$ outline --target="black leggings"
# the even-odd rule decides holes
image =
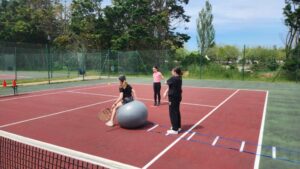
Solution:
[[[178,131],[179,128],[181,128],[181,120],[180,105],[181,99],[177,99],[169,98],[169,114],[172,126],[172,129],[176,131]]]
[[[161,91],[161,83],[159,82],[157,83],[153,83],[154,95],[154,101],[157,102],[157,101],[160,102],[161,100],[160,89]]]

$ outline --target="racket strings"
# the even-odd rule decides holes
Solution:
[[[112,112],[110,108],[107,108],[105,109],[98,114],[98,118],[102,121],[108,121],[111,117]]]

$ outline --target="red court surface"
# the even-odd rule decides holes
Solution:
[[[5,74],[0,74],[0,80],[5,80],[10,79],[8,80],[13,79],[15,78],[15,75]]]
[[[139,100],[144,102],[148,108],[149,116],[149,124],[143,128],[134,130],[128,130],[116,126],[112,128],[108,127],[102,122],[97,119],[97,115],[100,110],[111,105],[113,101],[118,95],[118,84],[108,85],[102,84],[93,86],[68,88],[64,89],[35,92],[12,97],[0,97],[0,130],[63,147],[142,168],[156,168],[160,169],[171,168],[221,168],[236,169],[240,168],[247,169],[254,168],[256,156],[248,152],[256,153],[257,146],[252,146],[258,143],[267,92],[262,91],[188,87],[183,87],[183,100],[181,105],[182,125],[183,130],[178,136],[165,136],[166,131],[170,126],[168,111],[168,105],[166,101],[159,107],[152,106],[152,85],[133,84]]]
[[[15,79],[15,74],[0,74],[0,80],[11,80]],[[26,76],[22,76],[18,75],[18,78],[30,78]]]

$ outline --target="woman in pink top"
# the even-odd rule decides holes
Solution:
[[[153,81],[154,97],[154,106],[158,106],[160,105],[161,97],[160,93],[161,87],[161,80],[164,79],[164,78],[161,72],[160,73],[157,66],[154,66],[153,69]]]

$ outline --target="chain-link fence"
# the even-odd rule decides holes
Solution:
[[[176,56],[179,62],[178,65],[180,65],[185,71],[186,76],[199,79],[223,79],[236,80],[259,81],[267,81],[271,82],[278,81],[298,81],[300,76],[299,71],[299,66],[300,50],[294,49],[291,56],[287,57],[284,48],[268,47],[250,47],[244,46],[242,49],[234,46],[218,46],[211,49],[208,53],[203,56],[197,52],[187,53],[179,52]]]
[[[133,75],[148,75],[152,74],[152,66],[159,66],[162,72],[168,72],[176,64],[174,61],[174,53],[166,50],[160,51],[156,50],[140,51],[115,51],[111,50],[93,51],[72,51],[60,50],[50,47],[47,45],[31,45],[23,44],[3,43],[0,43],[0,77],[1,81],[6,80],[18,80],[19,83],[28,82],[35,82],[44,81],[49,83],[59,81],[69,81],[106,78],[111,76],[115,76],[120,74]]]
[[[123,74],[137,76],[152,75],[152,66],[158,66],[162,72],[166,74],[175,66],[180,66],[184,71],[184,76],[189,78],[212,79],[252,80],[267,81],[298,81],[300,76],[299,72],[299,57],[294,57],[288,65],[285,53],[282,49],[278,49],[271,47],[246,47],[235,50],[229,47],[220,47],[210,52],[204,56],[200,56],[199,53],[192,53],[184,56],[180,56],[175,51],[165,50],[140,50],[130,51],[100,50],[86,51],[82,50],[74,51],[60,50],[47,45],[0,42],[0,80],[18,80],[18,83],[29,82],[39,82],[41,81],[51,83],[58,81],[73,81],[106,78]],[[300,55],[299,49],[293,51],[294,56]]]

